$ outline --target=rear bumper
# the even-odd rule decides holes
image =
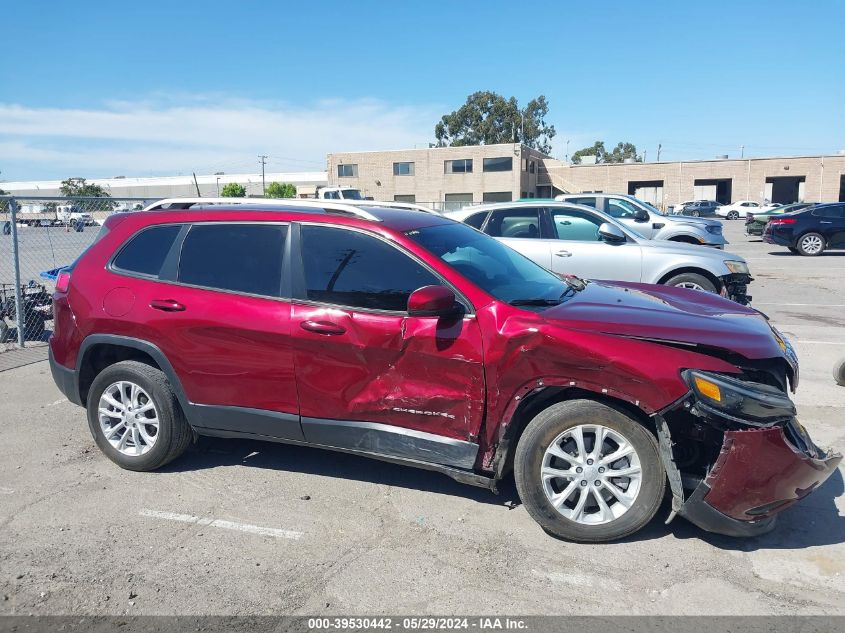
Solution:
[[[55,359],[51,347],[48,347],[48,356],[51,373],[54,381],[58,388],[67,398],[72,403],[82,406],[79,391],[78,371],[68,368],[58,363]]]
[[[679,514],[707,531],[734,536],[753,536],[772,530],[776,515],[805,497],[822,485],[842,461],[842,455],[830,451],[824,452],[815,445],[798,422],[793,420],[783,427],[753,428],[725,432],[720,455],[710,472],[678,510]]]

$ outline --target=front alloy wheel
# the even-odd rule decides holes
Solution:
[[[514,475],[519,495],[527,511],[547,532],[568,540],[583,542],[602,542],[621,538],[637,531],[652,519],[663,499],[666,477],[655,436],[640,421],[609,405],[590,400],[571,400],[555,404],[540,412],[526,427],[517,445],[514,462]]]
[[[549,502],[567,519],[585,525],[597,525],[610,522],[623,516],[637,499],[642,481],[642,473],[639,456],[630,442],[620,433],[602,425],[580,425],[562,432],[545,451],[541,473],[543,489]]]

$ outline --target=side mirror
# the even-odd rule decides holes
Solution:
[[[437,317],[452,316],[459,313],[460,307],[452,290],[444,286],[438,285],[429,285],[416,290],[408,297],[407,311],[409,316],[426,317]]]
[[[623,231],[618,227],[609,223],[602,223],[598,229],[598,233],[601,239],[610,243],[614,243],[625,242],[627,239]]]
[[[634,217],[636,222],[646,222],[650,220],[650,215],[646,211],[639,209]]]

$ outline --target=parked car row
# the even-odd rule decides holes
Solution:
[[[807,207],[811,206],[812,203],[794,203],[773,208],[763,211],[748,211],[746,214],[746,224],[745,229],[746,235],[753,235],[760,236],[762,235],[766,224],[773,216],[800,210]]]
[[[601,208],[565,201],[499,204],[467,209],[462,219],[480,230],[431,213],[373,205],[351,205],[329,201],[257,201],[253,204],[208,205],[201,201],[166,201],[150,210],[111,215],[97,240],[72,266],[58,272],[53,304],[56,325],[48,346],[53,380],[72,403],[86,407],[90,432],[103,454],[123,468],[149,472],[181,456],[196,435],[251,438],[315,446],[437,471],[465,483],[493,488],[511,471],[525,509],[547,532],[575,541],[600,542],[629,536],[652,520],[669,488],[672,512],[711,532],[750,536],[771,530],[777,514],[820,487],[837,468],[843,456],[817,447],[798,420],[789,393],[796,389],[800,369],[793,349],[760,312],[741,305],[749,272],[744,261],[719,249],[647,238],[625,220],[661,231],[662,215],[613,217],[603,195]],[[602,276],[633,275],[634,279],[675,279],[678,287],[586,280],[563,273],[582,263],[602,267]],[[709,283],[740,302],[688,289]],[[672,267],[680,260],[696,262],[697,278]]]
[[[826,250],[845,249],[845,203],[829,203],[813,205],[790,212],[770,217],[764,228],[763,239],[767,243],[785,246],[792,252],[805,256],[819,256]]]
[[[681,202],[671,208],[670,214],[697,217],[712,215],[718,216],[730,220],[736,220],[751,211],[761,213],[778,208],[780,204],[762,204],[749,200],[741,200],[728,204],[723,204],[713,200],[697,200]]]

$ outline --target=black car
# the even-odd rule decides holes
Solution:
[[[791,252],[807,256],[816,256],[828,249],[845,249],[845,203],[832,203],[828,204],[818,204],[796,212],[772,217],[765,226],[763,240],[768,243],[787,246]]]
[[[681,215],[686,215],[696,217],[706,216],[715,214],[716,209],[722,205],[716,201],[708,200],[698,200],[686,204],[680,212]]]

